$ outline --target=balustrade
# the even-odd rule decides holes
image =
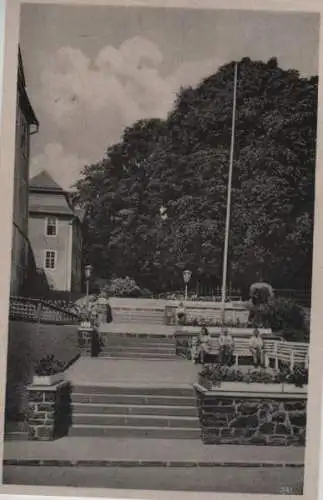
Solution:
[[[9,314],[10,320],[15,320],[50,323],[79,323],[80,319],[79,315],[75,313],[56,306],[39,299],[35,299],[24,297],[10,297]]]

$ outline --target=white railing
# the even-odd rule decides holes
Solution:
[[[10,298],[9,313],[9,320],[15,320],[36,322],[53,323],[57,324],[61,323],[65,324],[72,323],[78,323],[80,319],[78,315],[70,311],[60,308],[41,300],[24,297],[11,296]]]
[[[273,360],[275,369],[278,370],[280,361],[281,362],[288,364],[291,370],[294,368],[295,364],[300,364],[308,368],[308,361],[309,344],[301,343],[264,339],[264,357],[266,366],[269,366],[271,360]],[[239,356],[250,354],[249,347],[249,339],[237,339],[235,342],[235,348],[236,364],[239,365]]]

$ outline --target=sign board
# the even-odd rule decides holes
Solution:
[[[87,321],[83,321],[82,323],[81,321],[80,328],[81,329],[88,330],[92,329],[92,327],[91,323]]]

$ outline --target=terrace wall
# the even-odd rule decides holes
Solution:
[[[53,355],[67,366],[80,355],[78,340],[78,330],[79,320],[77,316],[69,312],[49,305],[41,301],[24,298],[12,297],[10,301],[7,358],[6,403],[6,420],[18,420],[27,407],[27,393],[26,388],[32,381],[34,373],[34,367],[39,360],[49,355]]]
[[[223,391],[219,392],[202,390],[196,387],[196,393],[202,440],[206,444],[216,444],[269,445],[284,446],[289,445],[304,446],[306,437],[306,411],[307,399],[306,395],[270,394],[249,394],[241,395]]]

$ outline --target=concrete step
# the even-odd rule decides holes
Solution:
[[[150,406],[154,405],[169,406],[191,407],[195,405],[195,397],[189,397],[168,396],[152,395],[136,395],[114,394],[105,394],[73,393],[71,397],[73,403],[90,403],[106,405],[121,404],[132,406],[133,405],[146,405]]]
[[[127,414],[129,415],[119,414],[93,414],[87,413],[81,414],[77,413],[73,415],[73,425],[114,426],[123,427],[160,428],[181,428],[200,429],[198,417],[190,417],[161,415],[135,415]]]
[[[104,347],[100,353],[100,357],[116,357],[120,359],[139,359],[137,358],[144,359],[170,359],[174,360],[177,359],[176,353],[145,352],[143,351],[130,351],[120,348],[121,349],[110,350]]]
[[[73,425],[69,433],[70,436],[79,437],[136,437],[145,438],[168,439],[200,439],[201,435],[200,429],[192,428],[172,428],[168,427],[164,428],[156,427],[148,427],[144,428],[140,427],[129,427],[95,425],[97,426],[89,425]]]
[[[165,311],[164,312],[164,307],[160,306],[159,307],[147,308],[147,305],[142,306],[140,307],[137,303],[132,306],[128,305],[123,307],[114,306],[111,310],[117,313],[126,314],[130,313],[133,314],[141,314],[146,315],[159,316],[164,315]]]
[[[104,346],[105,349],[113,350],[117,350],[121,348],[134,351],[155,352],[167,353],[171,353],[175,352],[176,348],[175,343],[174,345],[170,344],[169,345],[163,344],[159,344],[139,343],[135,342],[129,343],[125,343],[119,342],[121,343],[105,341]]]
[[[6,422],[5,424],[4,439],[6,441],[24,441],[27,439],[28,435],[27,429],[28,430],[26,422]]]
[[[106,384],[104,385],[74,385],[72,393],[74,395],[78,393],[92,396],[97,395],[115,395],[125,397],[131,396],[140,397],[161,396],[171,398],[178,398],[179,404],[181,407],[181,398],[189,398],[195,403],[195,394],[193,388],[189,386],[158,386],[136,385],[112,385]]]
[[[160,415],[188,417],[197,417],[197,410],[195,406],[189,407],[158,405],[131,405],[121,404],[107,405],[87,403],[74,403],[72,406],[73,410],[73,414],[88,414],[86,413],[95,414],[120,414],[126,415],[130,414],[135,415]]]
[[[165,324],[165,320],[164,317],[153,316],[142,314],[121,314],[123,313],[113,314],[112,312],[112,321],[123,323],[147,324],[154,325],[160,325]]]
[[[158,327],[164,325],[164,321],[156,320],[157,319],[143,318],[132,318],[130,319],[126,317],[120,316],[118,317],[114,317],[113,316],[112,321],[116,323],[126,323],[130,325],[140,325],[138,324],[151,325],[153,329],[154,326]]]
[[[120,311],[112,310],[112,315],[113,319],[117,318],[121,318],[128,321],[147,322],[165,323],[165,317],[163,312],[141,311],[132,310],[124,311]]]
[[[103,333],[102,336],[103,340],[105,340],[110,343],[117,343],[121,342],[125,344],[130,344],[135,343],[135,345],[140,345],[141,343],[150,345],[159,344],[167,346],[173,346],[177,343],[174,337],[166,334],[156,334],[152,333],[148,334],[144,333]]]
[[[28,438],[28,433],[26,432],[8,432],[10,433],[5,433],[4,437],[4,441],[26,441]]]
[[[149,357],[141,357],[137,356],[134,354],[130,356],[116,355],[111,356],[107,353],[108,354],[101,353],[99,357],[103,359],[118,360],[131,360],[135,361],[139,359],[143,359],[156,362],[161,361],[172,361],[180,359],[184,360],[184,358],[180,358],[175,356],[173,357],[167,357],[169,358],[161,357],[157,358],[152,355]]]
[[[160,325],[165,323],[165,318],[163,313],[151,314],[151,312],[147,312],[147,313],[139,311],[135,311],[123,312],[112,311],[112,320],[116,322],[132,323],[156,324]]]

